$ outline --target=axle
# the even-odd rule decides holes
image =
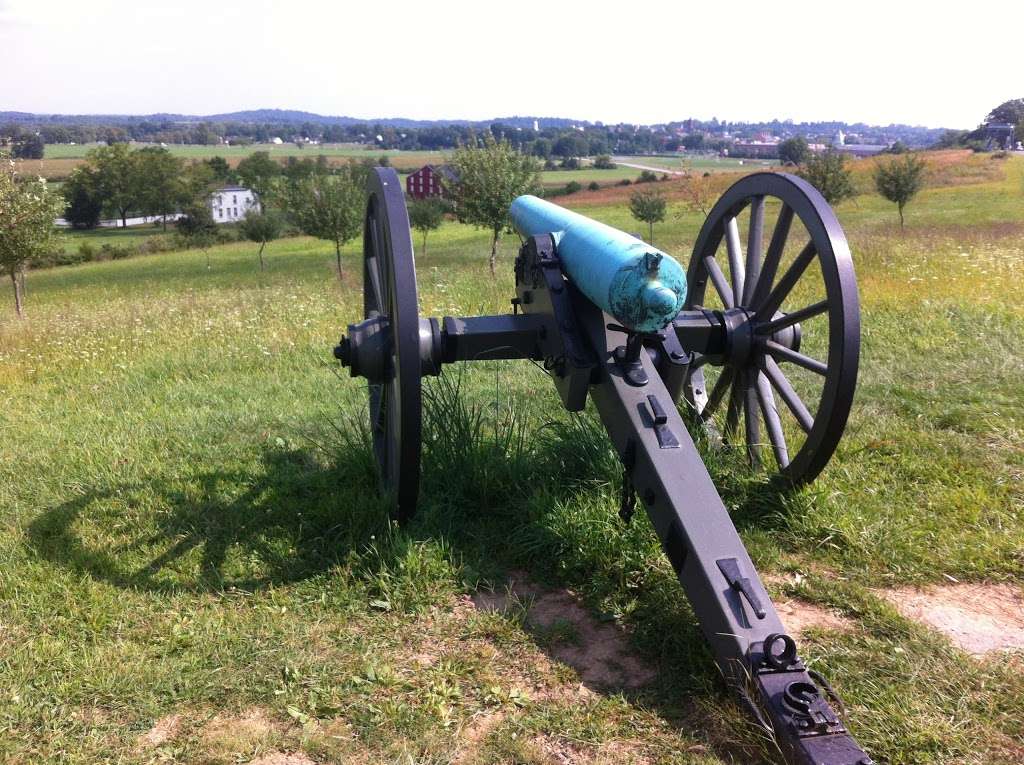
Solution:
[[[504,314],[488,316],[418,320],[422,375],[438,375],[442,365],[462,361],[517,359],[546,360],[542,348],[548,327],[543,317],[533,314]],[[661,363],[660,344],[668,335],[674,335],[684,355],[675,360],[690,359],[695,354],[706,356],[711,363],[743,363],[755,343],[771,341],[795,351],[799,351],[801,334],[798,322],[771,333],[770,322],[757,321],[755,316],[741,308],[718,311],[697,309],[679,312],[665,331],[634,335],[658,367]],[[377,316],[349,326],[348,331],[334,351],[335,357],[348,367],[352,376],[379,382],[386,373],[387,318]],[[785,315],[778,313],[773,321]]]

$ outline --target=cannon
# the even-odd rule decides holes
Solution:
[[[378,168],[370,175],[363,241],[364,319],[349,326],[333,354],[353,375],[368,381],[370,432],[381,485],[400,524],[414,516],[419,492],[422,380],[454,362],[484,359],[529,359],[543,363],[566,410],[580,412],[590,398],[621,462],[623,474],[619,514],[627,523],[640,501],[686,594],[722,674],[793,765],[869,765],[872,761],[851,736],[838,711],[842,704],[823,676],[804,665],[794,638],[787,633],[743,545],[696,445],[701,440],[737,455],[783,486],[811,482],[829,462],[845,427],[856,384],[860,335],[857,287],[849,247],[833,211],[815,189],[797,176],[759,172],[736,181],[717,201],[700,230],[687,268],[638,238],[532,196],[517,198],[509,215],[523,242],[515,261],[515,292],[510,313],[491,316],[427,318],[419,317],[414,256],[402,187],[393,169]]]

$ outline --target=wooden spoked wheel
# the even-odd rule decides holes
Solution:
[[[718,312],[726,326],[727,347],[718,355],[695,356],[683,393],[700,421],[727,446],[744,449],[752,465],[769,466],[772,459],[780,474],[791,483],[805,483],[817,476],[831,458],[845,427],[852,404],[858,368],[860,336],[858,292],[849,246],[833,211],[817,190],[800,178],[783,173],[759,173],[745,177],[728,189],[714,206],[697,239],[688,273],[688,292],[685,310],[703,307]]]

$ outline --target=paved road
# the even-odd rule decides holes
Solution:
[[[614,156],[612,160],[617,164],[624,166],[642,170],[649,170],[660,174],[662,173],[666,173],[670,175],[685,175],[683,171],[667,169],[665,168],[645,165],[624,161]]]

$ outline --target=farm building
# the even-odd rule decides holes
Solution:
[[[448,165],[427,165],[409,175],[406,180],[406,191],[409,197],[416,199],[420,199],[428,197],[443,197],[447,196],[444,186],[446,182],[451,184],[456,178],[454,170]]]
[[[210,198],[211,210],[214,222],[219,223],[236,222],[242,220],[250,209],[259,209],[259,203],[254,193],[249,189],[239,186],[226,186],[212,192]]]

